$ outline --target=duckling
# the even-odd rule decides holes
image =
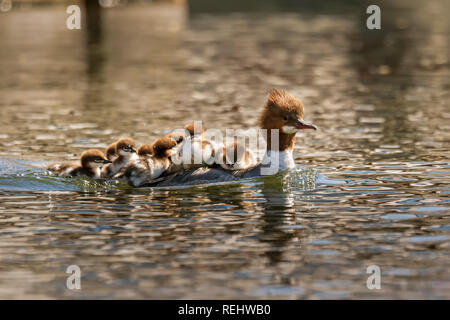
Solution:
[[[116,150],[117,141],[113,143],[112,143],[107,147],[105,151],[105,156],[106,154],[107,159],[112,161],[117,157]]]
[[[148,156],[153,154],[153,143],[148,143],[150,144],[145,144],[140,146],[137,150],[137,155],[140,156]]]
[[[191,135],[190,132],[185,129],[178,129],[171,132],[164,137],[167,137],[174,140],[178,144],[182,143],[187,137]]]
[[[137,158],[136,153],[136,146],[134,140],[130,138],[120,138],[115,144],[115,149],[114,153],[116,156],[113,161],[109,164],[103,167],[101,171],[102,177],[107,178],[113,177],[116,174],[129,162]]]
[[[151,153],[147,154],[141,155],[136,159],[128,163],[114,178],[121,179],[125,179],[132,187],[138,187],[148,183],[166,173],[170,172],[170,168],[172,164],[171,157],[173,153],[173,148],[177,147],[177,142],[171,138],[163,137],[155,140],[151,145],[152,149]]]
[[[55,164],[50,165],[47,169],[51,171],[55,174],[61,176],[87,176],[92,178],[97,179],[101,178],[101,172],[100,168],[106,164],[111,163],[100,150],[96,149],[90,149],[85,151],[81,154],[80,163],[68,162],[67,163]]]
[[[182,143],[184,140],[189,134],[184,130],[176,130],[174,131],[169,133],[164,136],[166,138],[172,139],[173,140],[178,144]],[[138,148],[137,153],[140,156],[145,156],[152,155],[154,150],[153,148],[154,142],[142,145]]]
[[[216,159],[217,164],[224,169],[229,170],[244,170],[248,169],[257,165],[256,159],[252,151],[247,149],[244,145],[235,140],[234,142],[229,142],[224,145],[222,149],[219,150],[218,155]]]
[[[183,169],[186,170],[212,165],[214,162],[219,147],[215,142],[207,140],[204,137],[205,130],[201,124],[191,123],[185,126],[184,128],[187,134],[178,149],[178,153],[174,154],[173,160],[177,163],[181,163]]]

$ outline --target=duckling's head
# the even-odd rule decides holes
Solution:
[[[164,137],[166,137],[174,140],[178,144],[183,142],[187,136],[186,131],[184,130],[176,130],[172,132],[171,132]]]
[[[101,151],[97,149],[90,149],[85,151],[81,154],[81,164],[83,168],[98,168],[108,163],[112,162],[106,158],[102,151]]]
[[[172,149],[177,146],[177,142],[175,140],[168,137],[162,137],[164,138],[159,138],[154,141],[153,146],[153,153],[155,157],[160,158],[167,158],[171,156],[173,151]]]
[[[112,160],[117,156],[116,153],[116,142],[114,142],[107,147],[105,152],[107,159]]]
[[[153,144],[146,144],[142,145],[138,148],[137,153],[140,156],[147,156],[153,154]]]
[[[116,154],[118,155],[125,156],[129,156],[135,153],[136,153],[136,146],[134,140],[130,138],[122,138],[116,142]]]
[[[199,136],[203,137],[204,135],[204,129],[202,125],[201,126],[201,122],[197,123],[193,122],[195,123],[190,123],[185,126],[184,129],[188,132],[192,139],[193,137]]]

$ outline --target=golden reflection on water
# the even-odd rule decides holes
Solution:
[[[0,16],[0,223],[0,297],[15,298],[145,298],[449,298],[450,280],[448,275],[450,234],[449,197],[449,24],[434,3],[396,1],[383,14],[383,32],[371,33],[363,28],[359,10],[310,12],[303,8],[298,12],[194,14],[182,6],[158,5],[133,5],[101,11],[101,18],[90,30],[72,31],[65,30],[65,11],[59,6],[34,7],[29,10],[13,10]],[[139,143],[147,143],[167,130],[201,119],[208,128],[253,128],[268,89],[281,86],[304,100],[307,119],[320,126],[319,132],[299,134],[295,150],[296,162],[308,170],[287,176],[232,184],[169,189],[124,189],[115,185],[48,177],[38,168],[48,161],[76,158],[85,148],[104,147],[120,136],[131,136]],[[65,289],[66,266],[77,263],[83,271],[82,291],[74,292]],[[365,288],[367,265],[378,264],[382,270],[382,290],[376,293]],[[319,174],[341,183],[320,180]]]

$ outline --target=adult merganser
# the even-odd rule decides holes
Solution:
[[[130,161],[137,159],[136,150],[136,146],[134,140],[130,138],[122,138],[114,143],[115,147],[115,152],[114,150],[115,158],[111,163],[107,165],[102,168],[101,173],[102,177],[107,178],[113,177],[116,174]]]
[[[204,167],[187,171],[181,174],[169,177],[161,182],[155,183],[149,185],[156,186],[166,186],[205,183],[228,181],[243,178],[247,178],[268,175],[272,175],[287,169],[293,169],[295,166],[293,155],[293,150],[295,142],[295,136],[298,131],[306,129],[312,129],[317,130],[317,127],[311,124],[307,124],[303,119],[304,115],[304,110],[302,102],[283,90],[272,89],[269,93],[267,101],[259,117],[259,128],[267,130],[267,148],[262,162],[251,169],[230,171],[214,168],[208,168]]]
[[[169,172],[172,164],[170,157],[172,156],[172,149],[177,146],[177,142],[171,138],[163,137],[155,140],[152,144],[152,152],[148,154],[142,155],[126,164],[119,173],[113,177],[119,179],[124,179],[132,186],[136,187],[155,180],[163,174]]]
[[[101,178],[101,172],[100,168],[106,164],[111,163],[100,150],[96,149],[91,149],[84,151],[81,155],[80,163],[69,162],[67,163],[54,164],[50,165],[47,169],[60,176],[86,176],[97,179]]]

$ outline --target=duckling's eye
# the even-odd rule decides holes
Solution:
[[[287,121],[288,119],[287,115],[286,117],[285,115],[283,118],[284,121]]]

